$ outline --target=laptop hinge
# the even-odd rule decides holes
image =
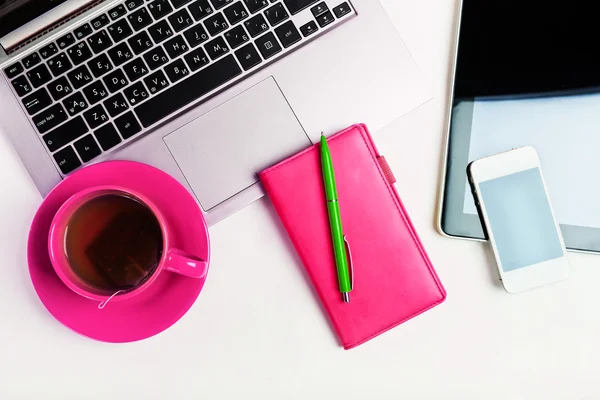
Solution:
[[[72,0],[61,4],[17,29],[0,38],[0,44],[7,55],[15,52],[63,25],[78,16],[106,0]]]

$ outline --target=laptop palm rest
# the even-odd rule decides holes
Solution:
[[[274,79],[270,77],[193,121],[164,137],[164,141],[204,210],[208,211],[219,204],[258,182],[256,173],[311,145],[311,143]]]

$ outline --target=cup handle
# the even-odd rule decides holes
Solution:
[[[193,278],[203,278],[206,276],[208,269],[208,263],[205,261],[176,249],[170,249],[168,252],[165,263],[165,270]]]

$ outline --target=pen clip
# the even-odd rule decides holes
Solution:
[[[354,272],[352,255],[349,242],[346,235],[343,236],[344,241],[347,251],[349,260],[351,277],[351,288],[353,291],[354,287]]]

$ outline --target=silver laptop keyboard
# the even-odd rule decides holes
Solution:
[[[330,29],[355,13],[348,1],[334,1],[340,4],[330,9],[324,1],[309,0],[128,0],[85,23],[5,68],[4,72],[45,145],[63,176],[149,131],[156,124],[190,104],[198,102],[291,52],[318,32]],[[307,15],[310,9],[310,17],[298,24],[300,13]]]

